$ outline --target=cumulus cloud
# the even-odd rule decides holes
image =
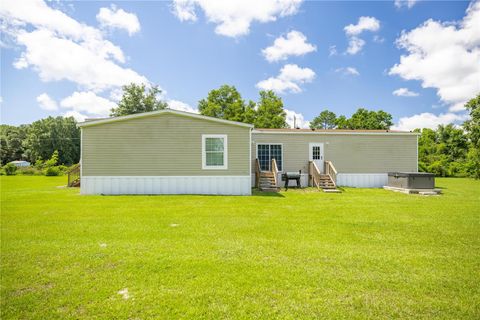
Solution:
[[[452,123],[465,121],[469,117],[464,114],[446,113],[437,115],[430,113],[421,113],[408,117],[404,117],[400,118],[398,123],[391,128],[395,130],[409,131],[413,130],[417,128],[428,128],[435,129],[438,125],[442,125]]]
[[[72,110],[65,112],[63,115],[63,117],[72,117],[78,122],[84,122],[87,117],[87,116],[76,111],[73,111]]]
[[[357,24],[351,24],[344,27],[344,31],[349,39],[349,43],[348,47],[346,51],[347,54],[354,55],[361,51],[364,46],[366,42],[359,37],[364,31],[377,32],[380,28],[380,21],[373,17],[363,16],[358,20]]]
[[[85,112],[97,116],[108,116],[112,108],[116,107],[115,103],[109,100],[104,98],[97,95],[93,92],[78,92],[76,91],[70,96],[63,99],[60,103],[61,107],[68,109],[72,109],[72,111],[81,112]]]
[[[111,5],[110,8],[104,7],[100,9],[96,17],[101,26],[105,28],[118,29],[123,29],[127,31],[130,36],[140,31],[140,24],[138,19],[136,15],[132,13],[127,12],[122,9],[118,9],[115,5]]]
[[[363,16],[358,19],[357,24],[352,24],[348,25],[344,28],[345,32],[348,36],[355,36],[359,35],[363,32],[366,31],[370,31],[374,32],[379,30],[380,26],[380,24],[379,20],[373,17]]]
[[[261,81],[256,84],[257,88],[264,90],[272,90],[277,93],[282,94],[289,92],[292,93],[298,93],[302,91],[300,85],[306,83],[313,81],[315,77],[315,72],[309,68],[302,68],[295,64],[286,64],[280,71],[279,75]]]
[[[352,67],[347,67],[343,68],[337,68],[335,71],[335,72],[340,73],[344,75],[349,75],[356,76],[360,75],[360,74],[356,68]]]
[[[347,53],[351,55],[355,55],[356,54],[362,50],[365,44],[365,42],[363,39],[356,37],[351,37],[349,40],[349,44],[347,49],[346,52]]]
[[[58,109],[58,107],[57,102],[53,99],[46,93],[42,93],[41,95],[37,96],[36,100],[41,108],[48,111],[54,111]]]
[[[395,0],[394,3],[395,7],[400,8],[405,7],[409,9],[413,7],[417,2],[419,0]]]
[[[268,62],[274,62],[282,60],[286,60],[290,56],[301,56],[306,54],[312,52],[316,51],[316,46],[308,42],[306,37],[303,33],[294,30],[287,33],[285,37],[281,36],[274,40],[273,45],[262,50],[262,53]]]
[[[2,32],[20,46],[25,48],[14,63],[15,68],[21,69],[30,67],[38,73],[42,81],[55,81],[66,80],[71,81],[89,90],[100,91],[115,88],[131,82],[148,83],[147,79],[131,69],[118,65],[125,62],[125,57],[121,48],[104,39],[101,31],[77,21],[59,10],[53,9],[40,0],[17,1],[13,0],[3,0],[0,9],[0,17],[3,21]]]
[[[173,0],[173,12],[180,21],[197,21],[197,9],[200,8],[209,22],[216,24],[215,32],[220,35],[231,37],[236,37],[245,35],[249,33],[252,22],[256,22],[265,23],[275,21],[278,17],[282,17],[296,14],[303,0],[264,0],[260,1],[254,0],[231,0],[227,1],[219,0]]]
[[[407,88],[400,88],[393,91],[392,94],[396,96],[409,97],[415,97],[420,95],[416,92],[411,91]]]
[[[408,52],[400,57],[400,62],[394,65],[389,71],[389,75],[397,75],[404,79],[420,81],[423,88],[433,88],[437,90],[437,94],[442,102],[450,106],[450,111],[454,112],[463,110],[463,105],[480,91],[480,1],[470,4],[462,21],[456,23],[435,21],[430,19],[411,31],[403,31],[397,42],[398,47]]]
[[[176,110],[188,112],[193,113],[199,113],[198,109],[192,107],[186,103],[178,100],[167,100],[168,108]]]
[[[303,115],[304,114],[298,113],[292,110],[284,109],[286,113],[286,121],[288,125],[292,128],[309,128],[309,126],[310,122],[305,120],[305,119]]]

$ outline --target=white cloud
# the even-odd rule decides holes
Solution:
[[[112,100],[116,102],[118,102],[122,99],[123,95],[123,89],[119,88],[116,88],[111,90],[109,96],[110,100]]]
[[[294,124],[299,128],[309,128],[309,126],[310,122],[305,120],[303,114],[299,113],[296,112],[292,110],[284,109],[286,113],[286,121],[288,125],[292,128],[295,128]]]
[[[125,63],[125,58],[121,48],[104,39],[101,31],[73,19],[61,11],[51,8],[42,1],[38,0],[23,1],[3,0],[0,9],[0,17],[4,22],[1,30],[19,45],[26,48],[15,62],[13,66],[19,69],[30,67],[38,73],[42,81],[55,81],[66,80],[71,81],[89,90],[101,91],[118,87],[131,82],[141,82],[148,83],[147,79],[130,69],[122,67],[117,63]]]
[[[430,113],[420,113],[422,114],[417,114],[410,117],[402,117],[397,124],[392,127],[393,131],[394,130],[410,131],[417,128],[428,128],[435,129],[438,125],[442,124],[446,124],[464,121],[469,117],[464,114],[446,113],[437,115]]]
[[[257,88],[264,90],[272,90],[277,93],[281,94],[289,92],[294,93],[298,93],[302,91],[300,84],[311,82],[315,77],[315,72],[309,68],[301,68],[297,65],[293,64],[286,64],[280,71],[279,75],[276,77],[271,77],[265,80],[263,80],[257,83]]]
[[[87,120],[87,116],[76,111],[68,111],[62,115],[64,116],[62,117],[73,117],[77,122],[81,122],[85,121],[86,118]]]
[[[337,51],[336,45],[331,45],[329,48],[329,56],[334,56],[338,54]]]
[[[294,30],[289,32],[285,37],[281,36],[275,39],[273,45],[262,50],[262,53],[268,62],[274,62],[282,60],[286,60],[290,56],[301,56],[311,52],[316,51],[316,46],[311,44],[307,42],[306,36],[302,33]]]
[[[55,100],[51,98],[48,94],[44,93],[40,94],[42,95],[37,96],[36,100],[41,108],[48,111],[54,111],[58,109],[58,106]]]
[[[395,7],[399,8],[406,7],[409,9],[413,7],[416,3],[419,0],[395,0],[394,3]]]
[[[173,12],[180,21],[197,21],[196,9],[199,8],[203,11],[207,20],[212,23],[216,24],[215,32],[218,34],[231,37],[236,37],[248,34],[252,22],[256,22],[265,23],[275,21],[278,17],[282,17],[296,14],[303,0],[231,0],[227,1],[219,0],[173,0]]]
[[[352,67],[346,67],[344,68],[339,68],[335,70],[335,72],[340,73],[342,73],[344,75],[349,75],[356,76],[360,75],[360,74],[356,68]]]
[[[408,54],[400,56],[400,62],[392,67],[389,72],[390,75],[397,75],[406,80],[417,80],[421,82],[423,88],[435,88],[441,101],[450,105],[450,111],[463,111],[463,104],[480,92],[480,2],[476,1],[470,5],[463,20],[457,23],[445,22],[444,23],[432,20],[428,20],[418,27],[408,32],[404,31],[397,41],[399,47],[406,50]]]
[[[377,32],[380,28],[380,21],[373,17],[363,16],[358,19],[357,24],[351,24],[344,27],[344,31],[349,39],[349,45],[346,51],[347,54],[354,55],[361,51],[364,46],[366,42],[358,36],[365,31]]]
[[[108,116],[111,109],[117,106],[114,102],[104,98],[96,95],[95,93],[90,91],[91,92],[75,92],[70,96],[63,99],[60,104],[63,108],[70,109],[77,112],[85,112],[93,115],[102,116]]]
[[[70,40],[58,37],[48,30],[36,30],[38,31],[28,32],[23,31],[18,34],[17,39],[18,43],[25,46],[26,50],[23,57],[28,65],[38,72],[42,81],[52,81],[69,80],[89,90],[101,91],[121,86],[131,82],[140,83],[147,83],[149,80],[130,69],[121,67],[112,61],[104,58],[94,50]]]
[[[104,7],[100,9],[96,17],[102,27],[107,28],[112,28],[123,29],[127,31],[130,36],[140,31],[140,24],[138,19],[136,15],[132,13],[127,12],[122,9],[118,9],[115,5],[111,5],[111,7],[109,8]]]
[[[349,40],[349,45],[346,51],[348,54],[353,55],[354,55],[361,51],[365,44],[365,42],[363,39],[356,37],[351,37]]]
[[[416,92],[411,91],[407,88],[400,88],[393,91],[392,94],[396,96],[409,97],[415,97],[420,95]]]
[[[167,103],[169,108],[171,109],[188,112],[193,113],[199,113],[198,109],[192,107],[186,103],[183,102],[178,100],[168,100]]]
[[[358,19],[357,24],[353,24],[347,25],[344,29],[347,35],[350,36],[355,36],[359,35],[363,32],[366,31],[370,31],[374,32],[379,30],[380,28],[380,24],[379,20],[373,17],[363,16]]]

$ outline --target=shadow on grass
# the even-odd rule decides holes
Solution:
[[[284,198],[285,196],[278,192],[267,192],[261,191],[257,189],[253,189],[252,192],[252,196],[267,197],[277,197]]]

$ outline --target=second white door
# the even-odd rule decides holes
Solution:
[[[318,168],[320,170],[319,171],[323,173],[324,169],[324,148],[323,143],[310,143],[309,146],[309,160],[314,162]]]

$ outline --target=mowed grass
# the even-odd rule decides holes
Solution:
[[[432,197],[400,194],[377,189],[347,189],[341,194],[327,194],[313,190],[290,190],[277,196],[257,194],[250,197],[204,196],[80,196],[78,189],[57,188],[66,183],[66,177],[1,177],[1,319],[153,319],[231,319],[280,319],[338,318],[345,319],[409,318],[480,319],[480,182],[466,179],[437,179],[437,186],[442,187],[445,195]],[[117,292],[128,288],[128,299]]]

